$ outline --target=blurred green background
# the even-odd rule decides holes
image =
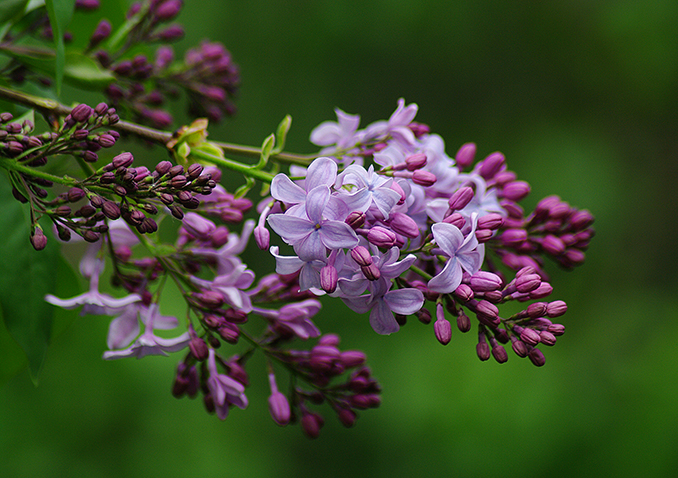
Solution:
[[[306,440],[298,427],[278,428],[268,416],[264,361],[252,361],[249,410],[234,410],[224,423],[205,413],[199,401],[173,399],[169,392],[177,357],[102,362],[108,321],[93,317],[80,318],[51,348],[37,389],[24,371],[0,389],[0,462],[3,476],[223,476],[268,477],[546,476],[678,476],[678,367],[676,281],[676,204],[678,107],[678,4],[675,0],[522,2],[417,0],[303,1],[230,1],[188,2],[180,18],[188,34],[176,48],[180,52],[206,38],[224,43],[240,66],[242,78],[237,116],[210,130],[212,138],[257,146],[287,113],[294,119],[287,150],[312,153],[307,134],[319,122],[334,119],[334,107],[362,115],[363,124],[390,116],[400,96],[419,105],[418,119],[444,138],[451,156],[463,142],[477,142],[480,157],[499,149],[506,154],[509,167],[534,187],[526,206],[551,193],[596,215],[596,235],[584,266],[569,274],[551,266],[554,299],[567,300],[566,333],[546,355],[547,365],[539,369],[511,354],[508,364],[480,363],[475,356],[475,336],[456,333],[447,348],[438,345],[430,327],[412,321],[393,337],[376,336],[365,318],[350,314],[341,303],[330,302],[317,322],[321,330],[341,333],[344,348],[363,348],[384,390],[382,407],[362,413],[354,429],[344,429],[326,408],[326,425],[317,441]],[[74,25],[88,35],[97,21],[94,14],[77,16]],[[103,13],[115,22],[125,13],[117,2],[105,2]],[[259,263],[270,270],[273,261],[261,254]]]

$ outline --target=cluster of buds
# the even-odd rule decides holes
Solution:
[[[164,129],[172,123],[172,115],[163,108],[167,98],[175,99],[180,89],[184,90],[189,100],[189,113],[195,116],[206,116],[213,121],[220,121],[224,115],[230,116],[236,111],[233,102],[239,82],[238,67],[233,63],[230,53],[219,43],[205,42],[198,48],[188,49],[183,62],[175,62],[173,49],[166,44],[183,36],[183,30],[177,24],[159,30],[162,24],[175,18],[182,8],[181,0],[162,0],[133,5],[128,15],[128,21],[134,24],[127,41],[118,52],[105,49],[110,46],[101,43],[113,33],[110,23],[103,19],[90,38],[90,49],[98,48],[94,54],[99,63],[113,73],[117,81],[106,86],[105,93],[113,104],[128,111],[136,121]],[[134,43],[160,41],[165,44],[156,50],[153,61],[141,53],[129,59],[123,55]]]

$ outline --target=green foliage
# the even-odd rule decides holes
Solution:
[[[52,27],[54,40],[56,49],[56,59],[54,72],[56,83],[56,88],[57,94],[60,94],[62,80],[64,76],[66,63],[65,56],[64,34],[72,18],[75,5],[75,0],[45,0],[49,18]]]

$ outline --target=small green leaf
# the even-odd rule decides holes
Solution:
[[[252,168],[256,169],[261,169],[267,165],[268,160],[275,145],[275,135],[271,133],[264,141],[262,145],[260,159],[258,163]]]
[[[27,208],[13,199],[7,181],[1,181],[0,186],[0,209],[3,213],[0,217],[0,229],[3,233],[3,256],[0,262],[0,306],[5,326],[10,335],[23,350],[27,358],[32,379],[37,382],[37,376],[44,359],[52,328],[53,307],[44,301],[45,294],[55,291],[56,283],[56,269],[59,257],[58,245],[55,240],[48,240],[48,247],[39,252],[33,249],[29,240],[29,222],[26,218]]]
[[[65,66],[65,57],[64,34],[72,18],[75,6],[75,0],[44,0],[46,5],[55,44],[56,54],[56,62],[54,70],[57,94],[60,94],[61,84],[63,79]]]
[[[286,115],[284,119],[279,123],[276,133],[276,142],[277,146],[272,150],[272,154],[278,154],[283,151],[286,139],[287,134],[289,131],[291,126],[292,118],[290,115]]]
[[[245,184],[241,186],[236,190],[234,194],[234,198],[238,199],[244,197],[252,188],[256,183],[256,181],[251,177],[246,177],[246,184]]]

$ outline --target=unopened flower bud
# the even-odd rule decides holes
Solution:
[[[313,413],[307,413],[302,416],[301,422],[301,426],[304,433],[310,438],[314,439],[318,437],[321,429],[324,424],[324,420],[320,415]]]
[[[467,143],[462,145],[458,151],[455,156],[455,161],[457,166],[461,169],[465,169],[473,163],[476,152],[476,145],[473,143]]]
[[[361,266],[361,270],[366,279],[373,281],[379,280],[381,274],[379,269],[376,264],[373,263],[368,266]]]
[[[33,246],[36,251],[42,251],[46,246],[47,242],[47,238],[39,227],[36,227],[33,234],[30,239]]]
[[[471,327],[471,322],[469,317],[462,311],[461,310],[459,314],[457,317],[457,326],[459,330],[463,333],[470,331]]]
[[[368,266],[372,264],[373,260],[371,255],[367,248],[359,245],[353,248],[350,253],[353,260],[360,266]]]
[[[363,227],[364,223],[365,223],[366,217],[364,213],[357,211],[353,211],[346,217],[345,221],[351,228],[355,230]]]
[[[128,152],[124,152],[119,154],[113,158],[112,163],[113,169],[117,169],[122,167],[127,168],[132,164],[134,159],[132,154]]]
[[[527,293],[536,290],[540,286],[542,282],[541,277],[537,274],[526,274],[520,276],[516,278],[516,282],[515,284],[518,291],[522,293]]]
[[[171,162],[167,161],[161,161],[156,165],[155,170],[158,174],[160,176],[167,174],[172,166]]]
[[[84,190],[76,187],[74,187],[69,190],[67,194],[68,196],[68,200],[71,202],[76,202],[80,200],[86,196],[86,194]]]
[[[329,294],[333,293],[336,290],[338,281],[338,274],[337,269],[333,266],[328,264],[323,267],[320,272],[320,281],[322,289]]]
[[[499,152],[495,152],[487,156],[479,165],[480,166],[478,170],[479,174],[486,180],[493,178],[504,166],[505,162],[505,158],[503,154]]]
[[[524,328],[520,334],[520,339],[528,345],[535,346],[540,342],[540,336],[538,332],[530,328]]]
[[[474,297],[474,292],[472,288],[466,284],[460,284],[454,292],[454,295],[460,299],[465,302],[472,300]]]
[[[209,353],[209,349],[204,339],[199,337],[195,337],[190,340],[188,345],[192,355],[195,359],[199,361],[203,361],[207,359]]]
[[[390,248],[394,246],[396,242],[396,235],[391,231],[380,226],[375,226],[370,229],[367,235],[367,238],[369,242],[379,247]]]
[[[238,326],[231,323],[227,322],[217,330],[221,338],[228,343],[232,344],[236,344],[238,341],[240,333]]]
[[[470,187],[462,187],[453,193],[450,197],[448,201],[449,206],[452,211],[460,210],[467,206],[474,196],[474,190]]]
[[[427,158],[425,153],[416,153],[409,156],[405,159],[406,166],[408,171],[414,171],[423,168],[427,163]]]
[[[541,331],[539,332],[540,338],[540,342],[544,344],[544,345],[551,346],[555,345],[555,344],[557,340],[555,335],[548,331]]]
[[[390,214],[388,224],[395,232],[411,239],[418,237],[419,233],[419,229],[417,223],[409,216],[403,213],[398,212]]]
[[[105,216],[110,219],[114,220],[120,218],[121,212],[119,206],[115,203],[111,201],[105,201],[102,206],[102,210]]]
[[[502,194],[504,198],[509,200],[518,202],[524,198],[529,194],[530,190],[530,186],[527,182],[523,181],[513,181],[504,185],[502,190]]]
[[[285,395],[278,391],[276,391],[270,395],[268,399],[269,411],[275,423],[283,427],[289,423],[291,416],[291,412],[289,403]]]
[[[522,358],[526,357],[528,353],[528,351],[527,347],[524,342],[523,342],[514,336],[511,336],[512,348],[514,352],[517,355]]]
[[[536,366],[540,367],[544,365],[545,363],[545,358],[543,354],[539,349],[535,348],[533,348],[528,354],[528,356],[531,362]]]
[[[496,343],[496,340],[491,340],[491,342],[494,342],[491,350],[491,354],[498,363],[503,363],[507,362],[508,358],[508,354],[503,346]]]
[[[420,185],[424,187],[429,187],[436,183],[437,179],[433,173],[427,171],[419,170],[415,170],[412,175],[412,181],[416,184]]]
[[[455,212],[447,216],[443,219],[443,222],[446,223],[450,224],[460,229],[464,226],[466,221],[464,217],[459,213]]]
[[[476,292],[483,292],[497,290],[502,287],[502,282],[501,278],[497,275],[493,273],[480,270],[472,276],[469,281],[470,287]]]
[[[559,336],[564,334],[565,329],[563,325],[561,324],[552,324],[548,326],[547,330],[555,336]]]
[[[442,345],[446,345],[450,342],[451,338],[451,324],[446,318],[438,316],[438,318],[434,324],[434,331],[436,338]]]

